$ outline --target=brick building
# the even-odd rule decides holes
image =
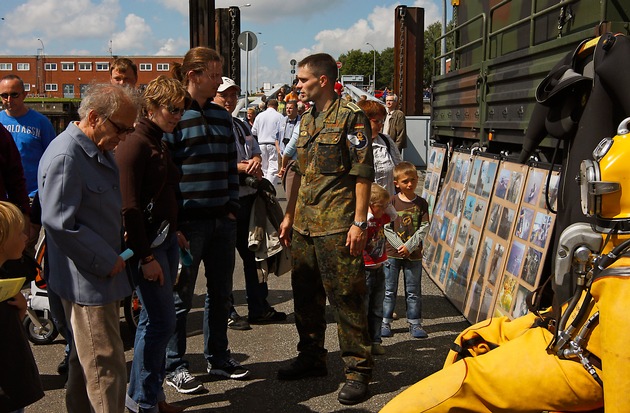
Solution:
[[[14,73],[23,79],[29,97],[62,98],[81,98],[88,85],[93,82],[109,82],[109,71],[110,63],[118,56],[65,56],[40,54],[36,55],[10,56],[12,55],[0,56],[0,78],[7,74]],[[138,86],[146,85],[149,81],[162,74],[169,75],[173,62],[182,62],[182,56],[128,56],[138,67]]]

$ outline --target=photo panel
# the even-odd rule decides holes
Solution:
[[[469,178],[471,158],[468,151],[455,150],[452,156],[441,192],[437,200],[437,205],[432,218],[429,235],[426,239],[429,244],[433,243],[441,247],[442,254],[438,258],[437,247],[424,246],[436,250],[435,259],[440,260],[435,269],[433,263],[424,264],[425,268],[432,278],[440,288],[444,289],[449,275],[450,261],[455,255],[453,250],[459,235],[460,220],[464,214],[471,218],[474,211],[475,201],[474,197],[468,201],[471,205],[467,205],[465,185]],[[470,227],[470,219],[465,219],[467,223]]]
[[[520,204],[514,204],[518,212],[515,222],[513,232],[509,238],[509,248],[506,252],[505,269],[497,275],[496,288],[500,290],[500,295],[495,300],[493,314],[504,315],[513,318],[519,317],[527,312],[525,297],[539,286],[543,277],[543,270],[547,254],[550,248],[551,236],[555,222],[555,214],[548,209],[548,203],[554,207],[557,202],[559,179],[559,167],[553,168],[543,164],[533,164],[528,167],[528,171],[521,179],[515,174],[510,175],[510,182],[514,182],[515,191],[520,184],[524,188],[520,197]],[[510,197],[510,183],[506,193],[506,202]]]
[[[480,248],[480,244],[483,240],[481,236],[486,221],[489,202],[488,198],[493,192],[493,187],[500,159],[486,154],[477,154],[469,164],[470,174],[468,189],[465,197],[459,197],[462,203],[460,208],[462,217],[460,221],[459,232],[455,240],[456,244],[449,272],[453,274],[449,279],[444,291],[447,297],[460,311],[464,312],[464,304],[472,298],[470,290],[471,282],[477,279],[480,275],[472,273],[478,259],[483,258],[488,263],[490,250],[484,254]],[[474,293],[476,297],[476,307],[480,306],[483,284],[478,284]],[[484,282],[483,276],[479,282]],[[465,170],[464,163],[461,170]]]
[[[483,230],[482,242],[478,249],[478,254],[472,279],[466,295],[465,314],[470,322],[477,322],[493,314],[493,306],[502,287],[502,282],[504,274],[508,265],[515,269],[514,277],[520,277],[524,252],[523,242],[513,252],[513,237],[515,229],[521,218],[521,232],[525,231],[527,224],[533,220],[533,208],[526,214],[520,216],[520,204],[529,170],[529,166],[503,160],[498,165],[492,197],[488,201],[488,213]]]
[[[434,144],[430,149],[429,159],[427,164],[424,184],[421,196],[427,201],[430,220],[433,217],[436,207],[435,203],[438,198],[440,188],[439,185],[442,177],[443,165],[445,157],[446,149],[445,145]]]

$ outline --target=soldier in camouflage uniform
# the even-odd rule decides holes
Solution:
[[[366,240],[367,214],[371,183],[374,176],[370,123],[359,107],[338,98],[333,88],[337,71],[335,60],[328,54],[316,54],[307,57],[298,64],[298,87],[301,101],[313,101],[314,105],[303,115],[297,146],[297,176],[292,191],[288,196],[287,210],[280,229],[281,240],[287,245],[291,242],[294,264],[292,279],[296,325],[299,334],[298,357],[287,367],[277,372],[280,380],[292,380],[327,374],[324,340],[326,326],[325,307],[327,297],[335,313],[342,357],[345,364],[346,382],[337,397],[342,404],[356,404],[367,398],[373,363],[367,329],[367,312],[364,302],[366,291],[362,253]]]

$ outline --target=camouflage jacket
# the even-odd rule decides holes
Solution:
[[[300,132],[297,143],[297,171],[301,176],[301,184],[298,195],[294,224],[294,229],[306,236],[323,236],[348,231],[354,219],[356,197],[355,193],[356,177],[362,177],[372,180],[374,176],[370,123],[366,116],[356,104],[337,98],[327,111],[314,114],[312,108],[303,115],[300,126]]]

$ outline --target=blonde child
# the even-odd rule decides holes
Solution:
[[[407,311],[407,319],[411,336],[415,338],[425,338],[429,336],[422,327],[421,304],[422,246],[422,241],[428,229],[428,206],[427,201],[415,194],[418,181],[417,171],[414,165],[408,162],[400,162],[394,169],[394,183],[400,192],[391,198],[391,202],[398,214],[392,224],[385,227],[385,235],[387,239],[387,251],[388,259],[384,269],[385,275],[385,295],[383,305],[383,317],[381,329],[381,337],[392,337],[391,324],[395,307],[398,287],[399,274],[402,269],[404,275]]]
[[[363,254],[368,292],[366,307],[368,311],[368,330],[372,343],[371,351],[373,355],[384,355],[381,336],[381,324],[383,317],[383,303],[385,291],[385,277],[382,264],[387,261],[386,248],[386,241],[382,227],[398,216],[389,202],[390,195],[382,186],[372,182],[368,215],[367,242]]]
[[[4,334],[0,342],[0,411],[17,412],[22,412],[24,407],[40,399],[44,396],[38,370],[25,334],[22,324],[26,311],[26,301],[23,294],[19,293],[11,299],[0,303],[0,330]],[[12,260],[21,258],[26,244],[27,237],[23,231],[25,222],[22,212],[14,205],[8,202],[0,201],[0,267],[8,260]],[[0,273],[0,278],[15,278],[20,274],[12,274]]]

